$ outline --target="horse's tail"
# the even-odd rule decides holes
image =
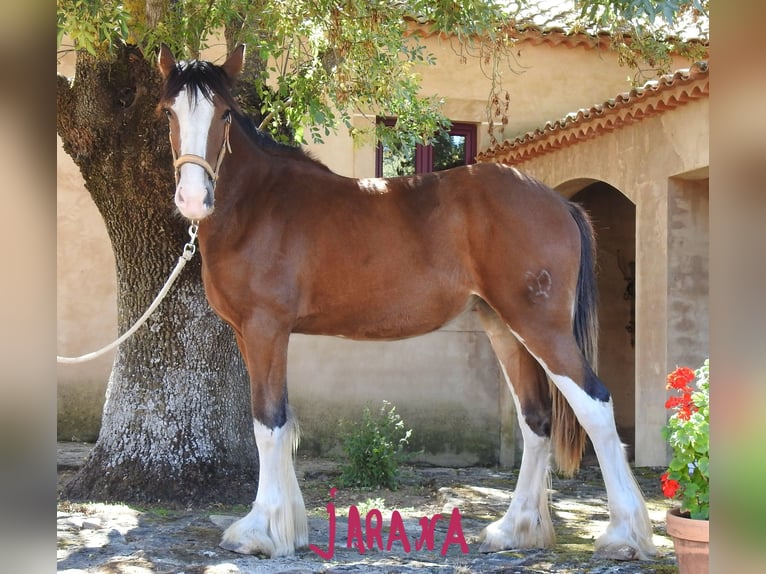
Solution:
[[[581,241],[580,263],[576,291],[573,322],[573,333],[585,360],[588,364],[584,366],[584,372],[588,371],[591,365],[596,365],[598,344],[598,295],[595,271],[596,248],[594,232],[588,215],[580,205],[569,202],[570,212],[579,229]],[[570,476],[576,472],[579,468],[586,439],[586,433],[578,421],[570,405],[555,385],[549,383],[552,402],[551,438],[556,465],[563,474]]]
[[[578,226],[581,240],[581,247],[580,264],[576,292],[576,300],[574,316],[574,335],[587,363],[592,366],[597,364],[598,342],[598,289],[595,272],[596,252],[595,235],[588,215],[582,207],[578,204],[570,202],[570,212]]]

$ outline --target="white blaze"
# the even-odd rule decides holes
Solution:
[[[206,158],[208,136],[215,110],[214,105],[198,90],[195,98],[190,99],[185,88],[177,96],[172,106],[178,120],[180,140],[179,156],[189,154],[198,156],[202,158]],[[191,163],[183,163],[180,168],[180,173],[175,196],[175,202],[181,214],[190,219],[202,219],[211,213],[213,208],[212,188],[207,174],[201,166]]]

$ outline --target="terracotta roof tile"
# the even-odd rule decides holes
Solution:
[[[548,122],[543,126],[525,134],[504,142],[477,155],[477,161],[492,161],[510,164],[516,164],[603,134],[677,107],[692,100],[709,97],[709,74],[707,61],[688,69],[682,69],[648,82],[641,86],[598,104],[572,112],[560,119]]]

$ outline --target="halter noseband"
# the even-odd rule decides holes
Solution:
[[[219,170],[227,150],[231,153],[229,134],[231,122],[231,115],[229,114],[226,119],[224,127],[224,137],[221,148],[217,157],[215,170],[205,158],[195,154],[186,154],[176,157],[176,153],[172,140],[172,133],[169,133],[171,148],[174,160],[173,165],[176,184],[177,187],[180,176],[180,168],[183,164],[188,163],[195,164],[203,168],[210,177],[215,188],[218,177]]]

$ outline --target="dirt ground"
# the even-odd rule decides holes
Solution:
[[[604,486],[598,466],[586,464],[571,480],[553,475],[550,493],[557,544],[553,549],[513,551],[486,554],[478,553],[478,535],[488,523],[500,517],[508,507],[517,472],[496,468],[463,468],[405,467],[398,490],[340,489],[333,500],[338,513],[334,556],[327,561],[308,548],[289,558],[266,559],[229,552],[217,546],[223,526],[248,512],[248,506],[211,506],[173,510],[157,506],[139,507],[117,504],[75,503],[59,498],[57,511],[57,571],[62,573],[125,574],[221,574],[401,573],[419,572],[444,574],[559,573],[677,573],[672,545],[665,532],[664,517],[669,504],[662,496],[659,487],[660,468],[638,468],[635,473],[647,500],[659,555],[654,561],[624,562],[594,558],[593,541],[607,527],[608,515]],[[310,542],[326,551],[328,547],[328,514],[329,490],[340,473],[336,461],[299,457],[295,464],[309,516]],[[399,511],[412,548],[406,553],[400,540],[393,543],[390,550],[347,548],[348,508],[357,505],[363,522],[368,510],[380,509],[385,524],[383,541],[385,545],[392,512]],[[59,444],[59,485],[71,478],[87,453],[90,445]],[[433,550],[415,548],[421,533],[419,518],[443,514],[435,529]],[[460,509],[462,530],[468,553],[448,537],[449,518],[454,507]]]

